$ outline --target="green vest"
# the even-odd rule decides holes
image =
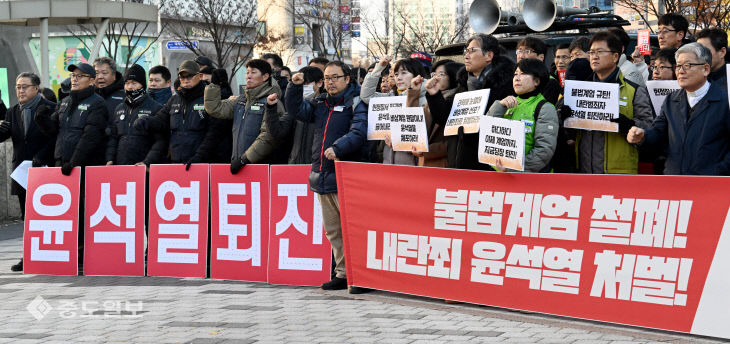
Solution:
[[[542,94],[537,95],[526,99],[517,98],[519,104],[515,107],[510,109],[505,113],[504,118],[512,120],[522,121],[525,125],[525,156],[530,152],[534,145],[535,119],[537,115],[535,112],[538,105],[543,101],[547,102]]]

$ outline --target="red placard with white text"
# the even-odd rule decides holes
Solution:
[[[338,162],[336,168],[345,247],[348,284],[418,295],[595,320],[730,338],[730,298],[726,295],[730,287],[730,184],[727,177],[641,176],[505,173]]]
[[[237,280],[266,282],[267,278],[269,211],[269,165],[247,165],[235,175],[231,174],[229,164],[223,165],[210,165],[211,225],[211,245],[210,268],[211,278]]]
[[[84,254],[84,275],[145,276],[144,240],[145,210],[145,166],[88,166],[85,171]]]
[[[148,276],[195,277],[205,277],[207,265],[209,164],[193,164],[187,172],[183,163],[173,165],[154,165],[150,166],[149,211]]]
[[[318,286],[325,282],[330,280],[331,264],[331,247],[324,231],[321,209],[317,195],[310,190],[308,179],[311,169],[311,165],[272,165],[270,169],[271,203],[268,282],[274,284],[306,285]]]
[[[650,29],[645,29],[643,30],[638,30],[637,44],[637,48],[639,49],[641,55],[651,55],[650,33]]]
[[[80,188],[80,168],[75,167],[69,176],[64,176],[61,172],[61,168],[31,168],[28,175],[26,210],[24,227],[23,260],[23,274],[72,275],[78,275],[78,239]]]

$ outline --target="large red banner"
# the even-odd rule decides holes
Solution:
[[[144,246],[145,204],[145,166],[95,166],[86,168],[85,183],[84,224],[85,228],[84,243],[84,275],[145,276]]]
[[[210,165],[211,209],[211,244],[210,267],[211,278],[266,282],[267,278],[269,198],[269,165],[247,165],[234,176],[230,171],[230,165],[225,165]]]
[[[331,263],[331,248],[324,232],[320,205],[316,194],[311,191],[309,187],[308,177],[312,167],[308,165],[278,165],[271,167],[271,203],[268,282],[274,284],[285,284],[317,286],[330,279]]]
[[[193,164],[187,172],[184,165],[179,165],[152,165],[150,169],[149,190],[150,207],[149,212],[148,276],[195,277],[205,277],[207,265],[208,215],[208,200],[209,164]]]
[[[27,186],[27,194],[24,237],[23,274],[78,275],[78,241],[80,178],[80,168],[74,168],[69,176],[64,176],[59,168],[31,168],[29,172],[29,180]]]
[[[348,282],[352,285],[495,306],[706,335],[730,338],[730,298],[726,295],[730,287],[730,223],[728,219],[730,184],[724,177],[635,176],[502,173],[338,162],[336,167],[344,236]]]

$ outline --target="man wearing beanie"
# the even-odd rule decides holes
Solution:
[[[149,116],[158,112],[163,107],[155,101],[146,93],[147,85],[144,69],[135,63],[125,71],[123,79],[125,94],[123,103],[119,104],[111,116],[110,125],[107,131],[109,138],[107,142],[106,153],[107,165],[123,165],[159,163],[167,148],[164,144],[164,140],[156,140],[155,135],[132,127],[135,120],[140,117]]]
[[[201,80],[199,65],[195,61],[185,60],[178,69],[178,78],[181,88],[154,116],[140,116],[134,123],[134,128],[144,132],[162,134],[158,141],[163,140],[169,136],[169,150],[171,162],[185,164],[187,171],[192,163],[209,163],[214,162],[218,142],[226,135],[223,122],[206,114],[203,102],[204,86]]]

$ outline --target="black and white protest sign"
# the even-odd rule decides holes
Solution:
[[[503,166],[507,168],[520,171],[524,171],[525,127],[524,122],[520,121],[488,116],[484,116],[480,121],[479,142],[479,151],[478,156],[479,162],[496,166],[497,159],[500,159]]]
[[[397,110],[405,107],[406,100],[406,96],[394,96],[390,97],[375,97],[370,99],[368,110],[368,123],[367,140],[384,140],[390,133],[390,115],[392,110]]]
[[[489,89],[472,91],[459,93],[455,95],[454,100],[448,119],[444,128],[444,136],[457,135],[459,127],[464,127],[464,133],[477,133],[479,130],[479,120],[485,113],[490,91]]]
[[[603,131],[610,132],[618,132],[618,124],[609,120],[619,117],[619,85],[614,83],[589,82],[570,80],[565,80],[564,104],[570,107],[573,111],[573,115],[565,120],[564,124],[566,128]]]
[[[656,115],[659,115],[661,110],[662,105],[666,97],[671,93],[676,90],[681,89],[679,85],[677,80],[651,80],[646,82],[647,89]]]
[[[414,149],[419,152],[428,152],[428,136],[423,108],[419,107],[409,107],[400,109],[391,113],[390,124],[392,147],[394,151],[411,151]]]

